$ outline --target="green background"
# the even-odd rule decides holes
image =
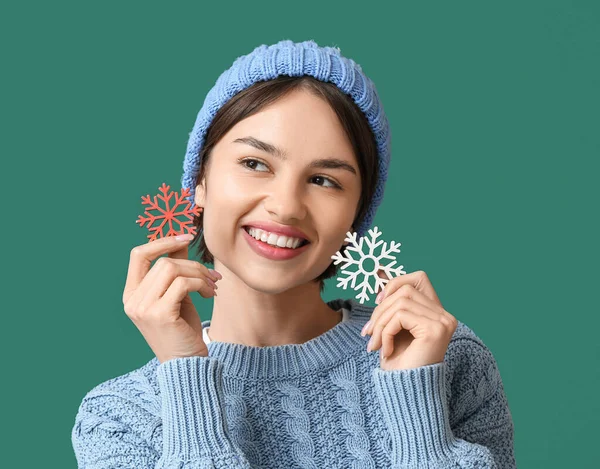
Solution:
[[[143,195],[156,193],[163,182],[179,187],[187,138],[205,96],[221,72],[258,45],[289,39],[340,47],[342,54],[355,60],[375,82],[392,127],[392,161],[385,199],[375,219],[385,238],[402,242],[399,260],[409,271],[426,270],[445,308],[472,328],[494,353],[500,369],[515,424],[515,451],[519,468],[596,467],[599,414],[598,200],[598,158],[600,154],[600,4],[596,1],[486,1],[416,2],[93,2],[3,2],[0,11],[2,120],[1,159],[6,217],[2,231],[3,252],[2,395],[3,467],[77,467],[69,437],[80,401],[94,385],[143,365],[154,356],[138,330],[125,314],[121,300],[131,247],[146,242],[147,230],[135,225]],[[352,296],[328,280],[324,299]],[[202,319],[209,319],[213,302],[194,295]]]

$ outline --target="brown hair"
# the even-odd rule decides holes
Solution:
[[[362,190],[353,226],[356,230],[362,222],[371,203],[379,173],[378,155],[375,137],[364,114],[352,99],[332,83],[320,81],[310,76],[293,77],[287,76],[279,76],[274,79],[258,82],[236,94],[218,110],[207,132],[204,144],[200,152],[200,168],[196,181],[196,185],[202,180],[209,164],[212,150],[219,140],[238,122],[258,112],[263,108],[295,89],[305,89],[328,102],[337,115],[345,131],[352,146],[358,163]],[[196,228],[196,234],[190,245],[200,242],[197,253],[203,263],[214,264],[214,258],[208,249],[202,236],[203,222],[203,211],[199,216],[194,217],[193,224]],[[320,292],[324,290],[324,280],[336,275],[338,267],[332,262],[328,268],[313,281],[320,283]],[[343,255],[346,246],[342,246],[340,251]]]

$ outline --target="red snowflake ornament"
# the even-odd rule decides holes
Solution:
[[[142,228],[148,222],[147,228],[152,232],[147,236],[151,242],[161,237],[175,236],[188,233],[193,235],[197,234],[195,228],[192,224],[193,215],[200,215],[200,208],[197,206],[190,210],[191,202],[184,198],[190,195],[189,189],[181,189],[181,195],[174,191],[169,193],[170,186],[163,183],[159,190],[164,195],[158,195],[154,196],[154,201],[151,201],[150,195],[142,196],[142,205],[147,205],[144,215],[139,215],[136,221]],[[172,208],[170,208],[170,200],[175,195],[175,202]],[[168,222],[169,230],[165,235],[163,229]],[[179,224],[179,231],[173,228],[174,221]],[[182,221],[176,218],[178,216],[184,216],[189,219]],[[152,226],[156,220],[163,220],[158,226]],[[178,212],[176,211],[182,204],[186,204],[184,208]],[[160,214],[153,214],[149,212],[152,210],[158,211]],[[159,203],[159,199],[165,203],[163,208]]]

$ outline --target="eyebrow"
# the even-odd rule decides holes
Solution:
[[[272,144],[260,140],[254,137],[249,136],[235,139],[232,143],[240,143],[249,145],[261,151],[266,152],[284,161],[288,159],[286,152]],[[319,159],[312,161],[309,165],[310,168],[332,169],[343,169],[348,171],[355,175],[357,174],[356,169],[350,164],[343,160],[335,158],[328,158],[324,159]]]

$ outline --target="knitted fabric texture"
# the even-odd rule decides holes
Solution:
[[[161,363],[155,358],[138,369],[99,384],[86,394],[79,407],[71,434],[72,442],[79,469],[126,468],[130,469],[267,468],[370,468],[516,468],[513,446],[514,427],[497,364],[491,352],[472,330],[459,321],[443,362],[406,370],[382,370],[379,365],[379,352],[366,352],[367,337],[360,337],[362,326],[370,318],[373,308],[350,300],[337,299],[327,302],[332,309],[348,308],[350,317],[309,342],[268,347],[255,347],[223,342],[208,343],[209,357],[189,357],[174,359]]]
[[[220,75],[212,89],[208,93],[190,134],[183,166],[184,172],[181,180],[182,188],[190,189],[190,194],[187,198],[191,203],[190,209],[195,206],[194,195],[201,163],[200,152],[204,144],[207,131],[218,110],[237,93],[249,87],[256,82],[269,80],[281,75],[296,76],[308,75],[324,82],[331,82],[352,98],[365,115],[374,134],[377,144],[379,163],[379,176],[371,204],[362,223],[355,231],[362,237],[371,224],[384,195],[384,188],[388,175],[391,150],[391,141],[389,125],[374,84],[363,72],[360,66],[352,60],[342,56],[339,48],[319,47],[313,40],[295,43],[290,40],[283,40],[273,45],[262,45],[257,47],[249,54],[237,58],[231,67]]]

